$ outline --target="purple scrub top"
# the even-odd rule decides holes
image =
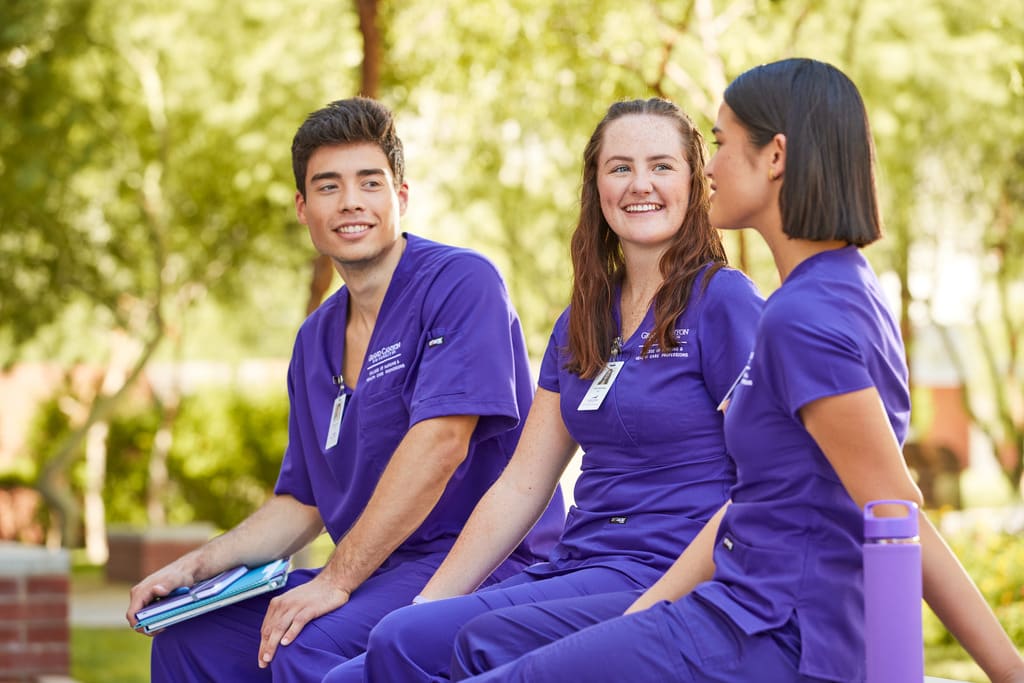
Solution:
[[[566,371],[568,310],[556,322],[541,368],[539,386],[560,395],[561,414],[568,430],[583,450],[582,467],[561,539],[547,562],[527,569],[533,575],[555,574],[587,566],[604,566],[624,570],[648,586],[655,581],[725,501],[734,479],[734,467],[724,443],[722,413],[715,409],[749,356],[763,301],[753,284],[742,272],[724,267],[712,276],[704,290],[706,266],[697,277],[689,303],[675,325],[676,348],[661,350],[656,344],[645,358],[640,357],[641,348],[654,326],[653,307],[614,360],[626,361],[600,408],[591,412],[576,409],[593,382]]]
[[[737,467],[737,482],[731,493],[733,501],[721,523],[714,551],[715,579],[696,588],[696,594],[720,608],[748,635],[781,626],[796,616],[801,638],[800,673],[836,681],[863,681],[862,514],[842,485],[835,472],[800,420],[799,409],[815,400],[876,387],[901,445],[906,435],[910,406],[904,350],[897,322],[887,306],[875,274],[855,246],[820,253],[799,264],[765,305],[754,351],[726,413],[726,440]]]
[[[385,295],[354,392],[345,386],[347,396],[337,445],[326,448],[332,409],[340,390],[333,379],[341,374],[349,291],[344,286],[324,303],[301,325],[287,378],[291,407],[288,444],[275,490],[318,508],[328,531],[336,544],[361,514],[391,456],[410,427],[421,421],[442,416],[470,414],[480,416],[467,456],[429,516],[396,551],[391,559],[449,550],[476,503],[506,465],[513,452],[532,399],[532,378],[519,320],[497,269],[479,254],[406,234],[407,244]],[[563,511],[560,492],[539,522],[509,559],[528,563],[545,556],[561,527]]]

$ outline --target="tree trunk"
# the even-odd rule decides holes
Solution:
[[[141,351],[115,392],[108,394],[98,391],[82,424],[72,430],[53,451],[53,455],[44,463],[34,485],[47,504],[57,515],[60,527],[59,542],[65,547],[77,547],[80,540],[79,528],[80,516],[79,505],[72,493],[67,480],[67,471],[77,455],[93,425],[104,422],[111,414],[126,391],[141,374],[159,345],[163,335],[162,322],[158,319],[154,335],[143,344]],[[48,544],[58,540],[51,533],[48,537]]]
[[[159,426],[154,436],[154,440],[149,459],[146,505],[148,523],[152,526],[161,526],[167,524],[166,501],[169,478],[167,466],[167,461],[173,442],[173,427],[179,411],[181,398],[179,388],[175,382],[169,397],[159,401],[161,418]]]
[[[108,557],[105,518],[105,506],[103,496],[107,455],[107,438],[109,434],[109,422],[101,421],[93,424],[88,430],[85,445],[86,471],[84,496],[83,501],[86,557],[91,565],[103,565]]]
[[[376,99],[379,93],[381,68],[382,42],[378,23],[379,11],[379,5],[378,0],[355,0],[359,19],[359,27],[363,40],[363,58],[361,68],[361,85],[360,92],[363,96]]]
[[[379,0],[354,0],[359,22],[359,28],[363,41],[363,57],[361,65],[361,82],[359,92],[362,96],[377,99],[379,95],[383,48],[381,32],[378,21],[379,17]],[[312,263],[309,291],[306,307],[306,315],[311,314],[321,303],[333,280],[334,272],[333,265],[329,258],[321,254],[316,257]]]
[[[317,309],[331,285],[335,271],[331,259],[322,253],[311,261],[312,270],[308,297],[305,311],[307,316]]]

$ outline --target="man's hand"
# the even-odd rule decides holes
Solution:
[[[263,668],[267,667],[275,655],[278,645],[286,646],[298,636],[306,624],[320,616],[339,608],[348,602],[350,595],[348,591],[335,587],[322,573],[307,583],[296,587],[270,601],[261,629],[261,640],[258,653],[258,667]]]
[[[179,587],[192,585],[202,578],[195,575],[194,563],[189,554],[155,572],[138,583],[130,591],[130,600],[126,613],[126,618],[133,629],[137,623],[135,615],[138,611],[158,597],[164,597]]]

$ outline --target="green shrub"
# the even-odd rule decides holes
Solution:
[[[167,464],[169,481],[163,500],[169,524],[205,520],[223,529],[235,525],[261,504],[271,492],[287,442],[288,399],[283,392],[255,395],[235,389],[212,389],[183,398],[172,429],[173,438]],[[107,522],[145,525],[149,459],[162,416],[154,403],[126,403],[109,419],[106,480],[104,495]],[[34,477],[53,444],[69,432],[67,419],[55,398],[42,404],[34,417],[28,444],[30,476]],[[80,456],[68,474],[74,495],[81,497],[85,481],[85,458]]]
[[[107,442],[107,457],[106,484],[104,490],[104,501],[107,522],[144,525],[148,522],[145,507],[148,478],[148,467],[155,434],[159,426],[160,418],[156,408],[151,404],[142,404],[123,410],[110,421]]]
[[[169,476],[174,483],[178,499],[174,507],[174,521],[181,522],[196,520],[210,521],[222,528],[233,526],[259,506],[271,492],[287,442],[288,399],[283,395],[252,396],[238,391],[214,391],[196,395],[183,402],[174,429],[174,441],[168,460]]]

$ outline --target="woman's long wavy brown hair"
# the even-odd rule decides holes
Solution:
[[[709,184],[705,175],[706,151],[702,136],[688,116],[676,104],[660,98],[617,102],[612,105],[593,133],[584,151],[580,217],[571,239],[573,282],[568,329],[568,370],[584,378],[592,378],[609,358],[613,341],[618,333],[613,316],[613,296],[624,275],[624,261],[618,236],[612,231],[602,211],[597,185],[597,168],[605,130],[612,121],[631,115],[663,116],[677,124],[691,173],[688,209],[681,227],[658,263],[663,281],[655,295],[655,328],[641,349],[644,355],[656,341],[663,350],[676,347],[673,331],[675,321],[684,311],[698,273],[705,264],[712,263],[703,280],[704,288],[713,274],[727,263],[727,256],[718,231],[711,226],[709,219]]]

